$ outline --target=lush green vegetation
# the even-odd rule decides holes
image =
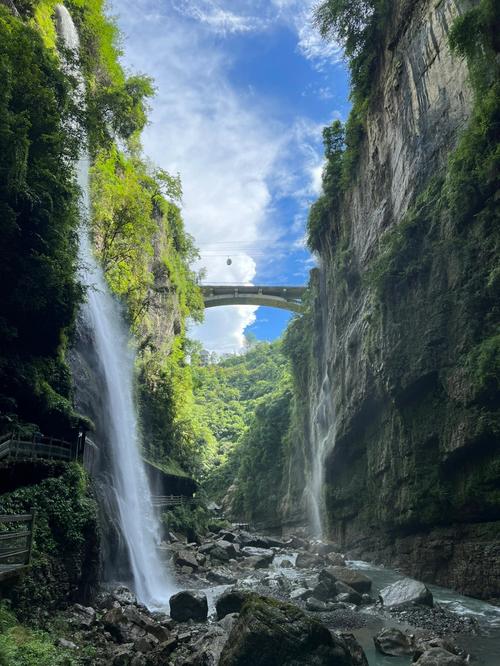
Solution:
[[[36,527],[33,545],[32,564],[29,574],[15,582],[9,594],[21,616],[30,617],[36,609],[50,609],[70,600],[83,600],[90,598],[97,584],[99,564],[99,537],[97,523],[96,505],[88,487],[87,477],[81,466],[75,463],[70,465],[46,463],[46,479],[33,485],[26,485],[14,491],[2,494],[0,498],[0,514],[28,513],[33,507],[36,511]]]
[[[340,235],[339,222],[340,207],[343,196],[353,181],[365,133],[366,119],[372,85],[375,76],[379,54],[383,46],[390,3],[385,0],[327,0],[317,6],[315,12],[315,22],[322,36],[327,39],[336,39],[342,46],[349,65],[351,77],[351,90],[350,97],[353,104],[349,117],[344,126],[338,119],[323,131],[326,163],[323,173],[323,194],[311,207],[308,222],[308,245],[314,252],[320,252],[324,242],[334,244]]]
[[[208,462],[203,487],[210,496],[218,501],[222,500],[231,486],[235,485],[232,497],[232,508],[235,513],[252,521],[276,518],[279,508],[281,483],[289,423],[291,398],[291,380],[287,361],[279,341],[274,343],[259,343],[253,346],[244,354],[223,359],[219,362],[202,364],[199,356],[195,352],[192,357],[192,368],[196,401],[201,414],[214,436],[216,444],[213,456]]]
[[[77,138],[70,122],[74,115],[70,84],[61,72],[56,57],[46,49],[37,30],[21,22],[0,6],[0,68],[2,84],[0,92],[0,218],[2,241],[0,251],[0,280],[2,292],[2,311],[0,317],[0,409],[8,418],[1,426],[6,429],[16,420],[33,421],[55,433],[65,434],[76,424],[70,401],[70,376],[63,357],[75,312],[82,295],[75,278],[77,247],[75,230],[78,222],[77,194],[70,162],[76,157]]]

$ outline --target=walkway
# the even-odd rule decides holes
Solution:
[[[78,460],[83,453],[83,444],[80,438],[72,443],[56,438],[39,435],[34,435],[30,437],[24,436],[17,433],[10,433],[0,438],[0,461],[5,460],[32,460],[43,459],[67,461]]]
[[[230,305],[249,305],[266,306],[293,311],[299,313],[304,311],[302,299],[306,286],[274,286],[252,285],[222,284],[205,284],[201,286],[205,308],[209,308]]]
[[[0,581],[14,575],[18,575],[30,566],[36,513],[33,508],[29,514],[11,515],[0,515]]]

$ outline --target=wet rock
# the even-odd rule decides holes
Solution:
[[[219,538],[224,540],[228,542],[234,543],[237,538],[237,537],[236,533],[225,530],[221,530],[219,533]]]
[[[145,630],[134,624],[133,624],[125,614],[123,609],[120,605],[118,608],[113,608],[105,613],[101,620],[106,630],[120,643],[131,643],[146,635]]]
[[[306,552],[302,552],[298,554],[296,561],[296,568],[314,568],[322,564],[323,560],[321,557],[316,554]]]
[[[361,597],[358,592],[353,591],[351,592],[343,592],[335,596],[335,600],[340,603],[349,604],[356,606],[361,605]]]
[[[319,555],[326,556],[330,553],[334,552],[338,550],[338,546],[334,544],[327,542],[316,542],[311,544],[310,551]]]
[[[306,588],[301,587],[294,590],[290,593],[290,599],[294,600],[299,599],[305,599],[308,597],[312,596],[312,592],[311,590]]]
[[[226,615],[223,619],[219,621],[220,626],[229,634],[233,627],[239,616],[239,613],[231,613]]]
[[[347,585],[351,588],[360,593],[360,594],[369,593],[373,582],[365,575],[359,571],[342,566],[332,566],[326,568],[325,572],[328,572],[330,576],[335,577],[335,579]]]
[[[144,613],[140,612],[135,606],[129,606],[124,609],[123,614],[131,623],[144,630],[148,634],[154,637],[160,642],[164,642],[170,638],[170,632],[163,626]]]
[[[376,649],[383,654],[391,656],[399,656],[408,655],[413,653],[413,647],[412,642],[408,636],[400,630],[393,628],[386,628],[373,638]]]
[[[86,607],[79,604],[74,604],[69,610],[69,623],[73,626],[84,629],[88,629],[92,626],[96,619],[96,612],[94,608],[90,607]]]
[[[285,542],[284,546],[293,549],[300,549],[307,550],[309,545],[307,541],[301,537],[295,536],[297,535],[293,535]]]
[[[303,666],[332,666],[353,666],[354,662],[344,642],[330,633],[326,627],[306,615],[296,607],[262,597],[252,596],[244,605],[239,617],[232,630],[221,654],[219,666],[247,666],[256,662],[256,655],[266,655],[266,664],[270,666],[284,666],[288,664],[299,664]]]
[[[224,570],[220,569],[216,570],[209,570],[206,575],[207,579],[212,582],[223,585],[226,584],[234,584],[237,580],[235,576],[231,574],[228,570]]]
[[[225,591],[217,600],[215,605],[218,620],[223,619],[226,615],[234,613],[239,613],[242,607],[249,597],[251,593],[244,591],[235,589],[231,589]]]
[[[223,562],[227,562],[237,556],[237,553],[235,547],[232,543],[224,541],[219,541],[214,544],[213,548],[210,549],[209,553],[211,560],[215,559]]]
[[[418,666],[463,666],[467,663],[464,658],[458,655],[452,653],[440,647],[434,647],[436,648],[431,648],[423,653],[414,663]]]
[[[285,568],[293,568],[293,564],[290,560],[286,559],[285,559],[280,562],[280,567]]]
[[[323,579],[313,588],[312,592],[312,596],[322,601],[326,601],[333,600],[338,594],[335,582],[331,580],[327,579]]]
[[[198,549],[198,554],[206,555],[210,553],[211,551],[216,545],[214,541],[210,541],[208,542],[204,542]]]
[[[311,595],[306,601],[306,608],[311,611],[316,612],[326,612],[328,609],[327,603],[323,600],[321,600]]]
[[[380,599],[384,607],[389,609],[402,607],[407,605],[418,604],[433,607],[433,595],[424,583],[408,578],[404,578],[382,589],[379,594]]]
[[[185,567],[189,567],[193,571],[197,569],[199,565],[196,557],[195,553],[187,550],[182,550],[175,553],[173,558],[175,565],[180,568]]]
[[[343,642],[351,657],[353,666],[369,666],[365,653],[353,634],[345,632],[335,632],[335,636],[341,641]]]
[[[112,597],[122,605],[137,605],[138,603],[136,595],[132,592],[125,586],[119,586],[112,591]]]
[[[185,622],[191,619],[195,621],[203,622],[206,621],[208,614],[208,604],[206,595],[200,592],[186,591],[181,591],[171,597],[169,601],[170,607],[170,614],[173,619],[180,622]]]
[[[362,597],[360,593],[352,587],[338,578],[338,567],[331,566],[324,569],[320,572],[319,577],[320,581],[327,582],[336,589],[334,595],[339,601],[351,603],[358,605],[362,604]]]
[[[116,649],[113,656],[111,663],[114,666],[130,666],[133,655],[133,644],[129,643],[121,646]]]
[[[267,562],[266,566],[272,563],[275,555],[273,550],[255,547],[243,547],[241,550],[241,554],[245,557],[255,557],[264,558]]]
[[[329,563],[330,565],[335,566],[344,566],[346,565],[345,558],[341,553],[335,552],[331,552],[326,555],[326,559]]]
[[[437,637],[426,639],[425,638],[417,640],[414,652],[414,661],[416,661],[424,652],[437,647],[441,648],[455,655],[464,656],[459,648],[450,641]]]
[[[200,637],[192,646],[193,654],[183,660],[183,666],[214,666],[219,663],[221,653],[227,640],[228,635],[222,626],[211,626],[205,634]]]
[[[158,640],[150,636],[146,636],[138,639],[134,644],[134,649],[138,652],[143,653],[147,653],[153,650],[158,644]]]

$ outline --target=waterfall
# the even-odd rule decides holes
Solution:
[[[309,519],[313,534],[318,537],[322,537],[324,533],[323,517],[324,513],[324,489],[325,463],[326,455],[333,449],[335,441],[334,413],[331,384],[327,369],[325,370],[316,404],[313,411],[310,425],[312,449],[311,469],[306,489],[309,508]]]
[[[82,224],[79,233],[79,258],[81,267],[80,279],[88,291],[82,314],[91,333],[102,376],[104,390],[99,408],[105,415],[105,444],[109,449],[110,471],[120,527],[127,549],[135,593],[140,601],[149,606],[163,606],[173,591],[164,565],[160,560],[157,550],[160,529],[152,507],[151,494],[141,455],[134,395],[134,355],[128,331],[119,305],[110,293],[102,271],[93,254],[87,224]],[[56,9],[59,34],[67,48],[77,55],[79,50],[79,37],[71,16],[64,6],[58,5]],[[89,193],[89,156],[84,151],[77,164],[78,183],[81,190],[82,219],[88,218],[90,206]],[[66,68],[79,82],[76,95],[84,94],[83,77],[74,64],[67,63]]]

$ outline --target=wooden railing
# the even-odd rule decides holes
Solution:
[[[30,565],[32,551],[36,512],[33,508],[29,514],[11,515],[0,515],[0,580],[4,579],[10,576],[19,574]]]
[[[178,506],[195,504],[197,500],[193,497],[181,496],[177,496],[172,495],[168,496],[152,496],[152,502],[153,506],[157,508],[172,508]]]
[[[17,433],[10,433],[0,438],[0,460],[5,459],[52,459],[66,461],[77,460],[83,453],[83,444],[81,436],[73,443],[56,438],[44,436],[40,434],[35,434],[30,437]]]

